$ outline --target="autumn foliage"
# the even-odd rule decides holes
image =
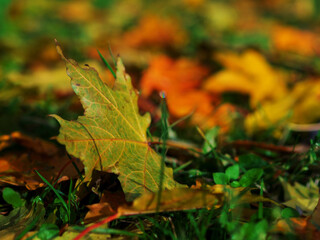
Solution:
[[[33,239],[235,239],[239,240],[288,239],[318,239],[320,235],[319,167],[320,151],[320,62],[319,58],[320,28],[320,5],[318,0],[244,0],[240,1],[198,0],[164,1],[134,0],[130,1],[76,0],[53,1],[29,0],[20,1],[0,0],[0,239]]]

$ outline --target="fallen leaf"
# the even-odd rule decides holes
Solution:
[[[220,53],[215,56],[218,61],[224,65],[225,69],[218,72],[207,79],[204,84],[204,89],[214,93],[233,92],[237,92],[250,95],[250,105],[254,108],[263,103],[283,98],[287,92],[285,77],[273,69],[262,55],[255,51],[251,50],[248,50],[239,55],[232,53]]]
[[[320,109],[318,104],[320,96],[320,81],[316,79],[302,81],[296,84],[292,90],[284,98],[263,104],[262,103],[261,107],[254,112],[246,116],[245,122],[245,126],[248,133],[251,134],[258,131],[264,130],[272,126],[276,126],[279,128],[286,126],[290,123],[300,124],[315,123],[320,117]]]
[[[67,121],[55,115],[54,116],[61,125],[60,133],[57,139],[60,143],[66,145],[67,151],[74,156],[81,159],[85,167],[85,181],[89,180],[94,169],[108,172],[112,172],[118,175],[127,199],[131,200],[144,192],[156,192],[159,188],[161,157],[149,146],[146,135],[146,131],[150,123],[150,114],[145,114],[144,116],[140,116],[137,104],[137,94],[132,87],[130,77],[126,74],[122,61],[118,58],[117,67],[117,78],[112,89],[103,82],[101,80],[96,70],[90,67],[81,68],[74,60],[65,58],[60,47],[57,44],[57,51],[66,62],[67,72],[71,79],[71,83],[74,90],[79,97],[85,110],[85,116],[80,116],[76,121]],[[165,167],[163,174],[163,189],[171,189],[180,185],[174,181],[172,169]]]
[[[186,34],[182,28],[176,20],[168,18],[162,18],[156,15],[151,15],[151,14],[141,18],[137,26],[131,30],[125,33],[123,37],[126,44],[133,47],[166,47],[170,46],[175,47],[180,47],[185,45],[187,40]]]
[[[150,95],[153,91],[164,92],[166,96],[169,112],[173,117],[180,118],[192,113],[191,119],[191,123],[200,126],[205,129],[220,125],[222,133],[228,130],[232,121],[232,113],[236,109],[230,104],[222,104],[221,106],[217,106],[220,101],[219,97],[201,89],[201,82],[208,73],[208,69],[191,60],[182,58],[177,60],[174,60],[165,56],[155,57],[150,63],[150,67],[144,72],[141,82],[142,94],[146,97]]]
[[[100,240],[111,239],[111,234],[105,233],[96,233],[92,232],[86,235],[86,236],[81,239],[85,240]],[[72,229],[68,229],[62,236],[59,236],[53,239],[57,240],[66,240],[75,239],[79,234],[79,230]]]
[[[8,216],[4,216],[0,215],[0,231],[1,237],[2,239],[11,240],[17,239],[17,238],[27,227],[31,225],[33,221],[37,220],[35,223],[40,224],[45,221],[44,220],[45,214],[45,209],[43,205],[42,204],[33,205],[30,209],[25,207],[16,208],[11,211]]]
[[[206,77],[208,73],[208,69],[191,60],[185,58],[181,58],[176,60],[170,58],[166,56],[159,56],[154,58],[150,61],[148,69],[144,72],[141,81],[141,88],[143,96],[148,96],[154,91],[164,91],[168,96],[172,92],[179,92],[183,93],[188,90],[193,90],[200,86],[202,80]]]
[[[202,189],[177,188],[172,190],[166,190],[162,191],[159,206],[158,205],[158,193],[147,193],[143,194],[140,198],[136,199],[131,207],[122,206],[118,209],[118,213],[122,215],[134,215],[151,213],[160,212],[173,211],[177,211],[193,209],[208,208],[218,208],[222,206],[224,200],[225,194],[223,191],[217,191],[215,192]]]
[[[94,10],[92,6],[93,5],[88,2],[84,1],[69,1],[62,5],[58,13],[63,20],[69,22],[85,23],[85,22],[89,21],[93,18],[96,13],[92,10]]]
[[[312,32],[291,27],[278,25],[273,27],[271,32],[273,44],[277,50],[291,52],[307,56],[314,56],[317,52],[318,47],[320,42],[320,37],[316,34]],[[303,39],[303,41],[300,40]]]
[[[310,187],[308,188],[296,182],[295,182],[293,186],[281,180],[283,186],[285,191],[286,198],[293,198],[289,202],[283,203],[286,205],[296,209],[297,207],[305,211],[308,216],[306,217],[294,217],[286,219],[282,219],[278,220],[274,226],[272,227],[271,232],[291,233],[297,235],[302,239],[311,240],[320,238],[319,223],[320,225],[319,210],[319,190],[316,184],[312,181],[310,181]],[[311,210],[312,214],[310,216]]]
[[[39,89],[39,92],[43,94],[49,92],[50,90],[54,90],[67,92],[72,90],[70,86],[68,86],[68,80],[65,76],[65,69],[63,68],[57,69],[41,69],[29,74],[25,74],[13,73],[8,76],[10,82],[14,84],[25,89],[35,88]]]
[[[61,67],[56,69],[50,69],[42,68],[27,74],[15,73],[11,73],[8,77],[8,81],[13,84],[16,88],[20,88],[23,90],[16,93],[25,95],[24,91],[32,89],[36,89],[41,94],[47,94],[53,91],[56,93],[62,93],[67,94],[73,91],[69,83],[69,80],[65,73],[65,68]],[[97,66],[103,80],[109,83],[110,78],[100,65],[95,61],[86,62],[86,64]],[[3,98],[8,94],[5,93],[0,94],[0,99]]]
[[[294,209],[299,208],[305,212],[305,214],[310,215],[314,210],[318,202],[319,196],[319,189],[316,184],[312,181],[310,181],[309,186],[309,187],[303,185],[297,182],[296,182],[292,185],[282,179],[280,179],[285,193],[285,198],[286,202],[282,204],[294,208]]]
[[[318,121],[320,117],[320,109],[319,105],[320,95],[320,79],[312,79],[308,80],[305,80],[296,84],[292,92],[292,98],[296,99],[296,103],[293,108],[293,116],[291,122],[299,124],[314,123]]]
[[[61,180],[78,177],[78,173],[72,164],[70,159],[66,156],[64,152],[60,150],[52,143],[36,138],[32,138],[24,135],[18,132],[15,132],[10,135],[6,135],[0,136],[0,185],[8,185],[25,186],[29,189],[35,189],[44,185],[43,181],[41,179],[34,171],[35,170],[39,171],[49,182],[52,178],[57,178],[59,173],[60,173]],[[73,160],[81,171],[82,168],[81,164],[78,160],[74,159]],[[68,178],[61,178],[65,176]]]
[[[86,206],[89,210],[89,211],[86,215],[84,220],[86,224],[94,222],[102,218],[116,214],[117,212],[118,207],[128,205],[128,201],[127,203],[125,199],[124,193],[120,191],[116,192],[104,191],[99,203],[94,204]]]
[[[162,191],[159,206],[158,205],[158,199],[159,193],[146,193],[136,199],[130,207],[126,206],[120,206],[117,212],[121,215],[133,215],[151,213],[160,212],[177,211],[206,208],[210,209],[213,208],[220,208],[226,201],[231,202],[236,205],[247,203],[261,202],[264,201],[276,204],[278,203],[262,196],[252,194],[249,189],[241,188],[232,188],[228,186],[218,184],[212,186],[204,185],[198,184],[189,188],[178,188],[171,190],[166,190]]]
[[[273,227],[271,231],[274,232],[291,233],[295,234],[300,237],[299,239],[311,240],[318,239],[320,238],[320,232],[318,229],[307,216],[307,218],[303,217],[305,218],[296,218],[282,219],[278,220],[276,224]]]

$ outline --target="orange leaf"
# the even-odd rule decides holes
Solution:
[[[237,92],[247,94],[250,96],[250,103],[253,108],[259,104],[284,97],[287,91],[285,78],[271,67],[263,56],[257,52],[248,49],[247,51],[239,55],[232,53],[222,53],[216,55],[217,60],[225,66],[225,69],[218,72],[207,79],[204,85],[204,89],[214,93],[233,92]]]
[[[139,24],[129,32],[125,33],[124,37],[124,41],[130,46],[135,47],[148,47],[152,46],[156,47],[179,46],[185,45],[186,41],[186,34],[180,26],[178,22],[174,19],[162,18],[158,16],[154,15],[147,15],[140,19]]]
[[[154,91],[163,91],[167,93],[165,94],[170,94],[170,92],[183,92],[187,90],[192,90],[195,88],[200,86],[202,80],[208,73],[208,69],[200,65],[195,62],[188,59],[183,58],[176,60],[174,60],[166,56],[158,56],[151,61],[148,69],[144,73],[141,81],[142,95],[148,96]]]
[[[277,50],[292,52],[308,56],[314,56],[318,47],[320,41],[320,37],[313,33],[308,31],[305,31],[285,26],[277,26],[272,29],[272,38],[274,46]]]
[[[151,61],[149,68],[145,72],[142,78],[141,85],[143,96],[149,96],[154,91],[162,91],[166,92],[168,108],[171,115],[177,118],[180,118],[189,114],[192,112],[191,123],[199,125],[203,128],[209,128],[218,125],[222,127],[223,131],[227,130],[230,126],[232,117],[231,117],[230,113],[234,112],[234,107],[229,104],[226,104],[216,108],[216,106],[220,101],[217,95],[214,95],[199,88],[203,79],[208,73],[208,69],[188,59],[180,58],[182,59],[174,60],[165,56],[159,56]]]

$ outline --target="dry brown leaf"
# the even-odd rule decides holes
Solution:
[[[79,176],[71,161],[65,153],[57,148],[54,144],[37,138],[32,138],[24,135],[18,132],[11,133],[13,134],[0,136],[0,184],[5,185],[7,184],[19,186],[25,186],[29,189],[35,189],[44,185],[42,180],[40,178],[34,171],[35,169],[49,181],[53,178],[57,178],[61,170],[61,174],[60,177],[67,176],[69,178],[73,178]],[[78,160],[74,159],[72,160],[76,163],[80,170],[83,168],[81,164]]]
[[[299,236],[300,239],[309,240],[320,239],[320,232],[317,228],[312,222],[310,218],[292,218],[288,219],[282,219],[278,221],[274,227],[273,226],[272,232],[276,232],[293,233]]]
[[[128,203],[125,199],[125,197],[124,193],[120,191],[116,192],[104,191],[99,203],[90,205],[88,205],[89,211],[86,215],[84,220],[86,224],[90,223],[95,222],[100,219],[106,217],[116,214],[117,212],[118,207],[128,205]]]
[[[85,218],[85,223],[90,223],[98,220],[99,219],[111,216],[115,214],[122,215],[133,215],[153,213],[157,211],[163,212],[168,211],[178,211],[191,209],[195,209],[216,207],[220,207],[223,202],[225,193],[223,191],[220,187],[217,188],[213,187],[212,191],[201,189],[189,188],[178,188],[171,190],[163,190],[161,194],[161,199],[158,210],[157,209],[158,193],[146,193],[133,201],[132,205],[125,201],[124,194],[120,192],[116,193],[105,192],[99,203],[88,206],[89,210]]]

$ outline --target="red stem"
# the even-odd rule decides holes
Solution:
[[[103,225],[112,221],[120,217],[122,215],[119,213],[117,213],[113,215],[108,217],[103,220],[92,225],[84,230],[75,238],[73,239],[75,240],[79,240],[87,234],[93,230],[101,226],[102,225]]]

